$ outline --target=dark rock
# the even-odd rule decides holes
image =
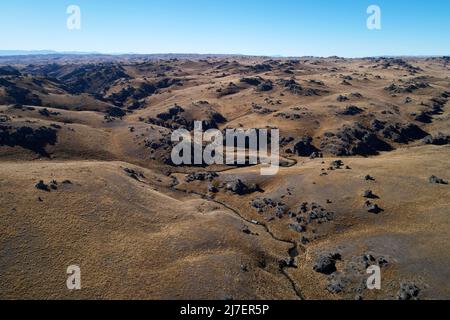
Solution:
[[[348,100],[348,97],[342,95],[338,95],[336,99],[338,102],[343,102]]]
[[[310,156],[310,159],[323,158],[323,153],[316,151],[318,152],[312,152]]]
[[[387,258],[381,257],[380,256],[377,260],[377,262],[380,267],[384,267],[388,265],[390,263],[385,259]]]
[[[318,89],[312,88],[304,88],[293,79],[288,80],[282,79],[280,79],[276,82],[292,93],[297,95],[306,96],[316,96],[321,95],[321,94],[326,92],[326,91]]]
[[[308,238],[304,236],[300,239],[300,240],[303,245],[305,245],[309,243],[310,242]]]
[[[253,193],[259,191],[260,191],[260,187],[254,184],[248,186],[243,182],[239,179],[235,179],[237,180],[227,182],[226,185],[226,190],[236,194],[239,195],[243,195]]]
[[[133,169],[128,168],[124,168],[123,171],[129,175],[132,178],[138,181],[139,181],[139,178],[145,178],[145,176],[143,174],[138,172]]]
[[[349,106],[348,106],[341,112],[339,112],[343,115],[356,115],[362,113],[364,110],[356,106],[352,105]]]
[[[246,83],[253,86],[257,86],[262,82],[262,78],[260,77],[245,77],[240,79],[240,82],[245,83]]]
[[[376,260],[374,256],[370,254],[365,254],[362,258],[362,260],[364,264],[364,268],[367,268],[372,265],[376,262]]]
[[[273,89],[273,85],[271,81],[267,81],[263,83],[262,83],[257,86],[257,90],[262,92],[269,91]]]
[[[188,174],[185,179],[186,182],[199,181],[211,181],[218,177],[218,174],[215,172],[196,172],[194,173]]]
[[[61,115],[60,114],[59,112],[51,112],[46,108],[42,109],[41,109],[38,111],[40,115],[42,115],[46,117]]]
[[[367,190],[365,191],[363,196],[366,198],[373,199],[375,199],[380,198],[374,194],[371,190]]]
[[[233,83],[231,82],[224,88],[220,88],[216,90],[217,94],[219,98],[230,95],[238,93],[240,90],[240,88]]]
[[[316,147],[312,145],[312,143],[313,139],[309,136],[304,136],[301,141],[295,144],[294,148],[294,152],[299,156],[306,157],[310,157],[314,153],[318,153],[319,151]]]
[[[297,224],[294,224],[292,223],[287,226],[292,230],[296,232],[301,233],[305,232],[306,230],[305,226]]]
[[[420,288],[418,287],[413,283],[408,282],[404,282],[400,284],[400,289],[397,294],[397,299],[400,300],[417,300],[418,296],[420,293]]]
[[[298,267],[297,263],[297,259],[294,257],[288,257],[290,258],[283,259],[279,261],[279,269],[281,270],[285,268],[296,268]]]
[[[421,111],[417,116],[416,114],[414,120],[419,122],[426,123],[430,123],[432,122],[432,118],[429,112],[425,111]]]
[[[45,184],[43,180],[40,180],[35,186],[36,188],[40,190],[49,192],[50,190],[49,186],[46,184]]]
[[[213,185],[209,185],[208,188],[208,192],[215,193],[217,193],[219,191],[217,187]]]
[[[377,204],[368,203],[367,202],[366,207],[369,213],[372,213],[377,214],[383,212],[384,210],[380,208]]]
[[[448,183],[448,181],[441,178],[435,177],[437,176],[432,175],[431,177],[430,175],[429,181],[430,183],[435,184],[442,184],[447,185]]]
[[[384,136],[391,139],[396,142],[401,143],[405,143],[417,140],[422,139],[428,135],[428,134],[415,124],[409,123],[408,124],[398,125],[394,126],[390,126],[384,129],[383,132]]]
[[[12,121],[11,120],[11,118],[5,115],[0,115],[0,123],[4,123]]]
[[[282,218],[284,214],[288,211],[288,207],[284,204],[282,203],[278,203],[275,208],[275,213],[277,217]]]
[[[327,284],[327,289],[330,293],[335,294],[341,293],[345,288],[347,284],[347,282],[345,278],[341,275],[340,274],[336,275],[331,275],[329,281],[328,286]]]
[[[211,120],[215,122],[216,123],[225,123],[227,120],[223,115],[218,112],[215,112],[211,114]]]
[[[58,184],[56,180],[52,180],[49,185],[52,190],[57,190],[58,186]]]
[[[341,169],[344,164],[342,160],[336,160],[331,162],[330,167],[334,169]]]
[[[265,72],[270,71],[272,70],[272,66],[270,64],[264,63],[259,64],[253,65],[249,67],[252,71],[259,72]]]
[[[324,136],[321,142],[321,150],[339,156],[364,155],[362,156],[377,155],[381,151],[389,151],[393,149],[388,143],[382,140],[369,128],[364,126],[359,123],[355,122],[356,123],[343,125],[335,134],[334,136],[330,137]]]
[[[252,234],[251,230],[246,226],[244,226],[242,230],[243,233],[250,235]]]
[[[313,267],[313,270],[319,273],[323,273],[324,274],[329,275],[335,272],[336,270],[336,261],[341,259],[340,255],[338,254],[331,254],[324,256],[320,256],[316,261]]]
[[[263,209],[267,205],[265,201],[264,200],[264,199],[257,198],[257,199],[252,200],[250,203],[252,207],[259,209]]]
[[[445,145],[450,144],[450,135],[445,135],[442,133],[438,133],[438,134],[434,136],[430,135],[424,138],[423,141],[425,144],[440,145]]]

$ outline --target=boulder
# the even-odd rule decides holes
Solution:
[[[415,285],[414,283],[408,282],[404,282],[402,283],[401,283],[399,291],[397,293],[397,299],[400,300],[417,300],[418,296],[420,293],[420,288]]]
[[[433,175],[429,177],[429,182],[433,184],[442,184],[447,185],[448,183],[448,181],[441,178],[436,177],[438,176]]]
[[[340,254],[335,253],[337,254],[332,254],[321,256],[319,256],[313,266],[313,270],[319,273],[329,275],[333,273],[337,270],[336,267],[336,261],[341,259],[341,258]]]

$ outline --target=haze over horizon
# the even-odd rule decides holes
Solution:
[[[274,55],[250,55],[235,53],[232,54],[228,53],[207,53],[185,52],[176,52],[178,53],[170,52],[148,53],[120,52],[107,53],[101,52],[93,52],[71,51],[65,51],[47,50],[43,49],[41,50],[0,50],[0,57],[21,56],[46,55],[81,55],[120,56],[156,56],[160,55],[187,56],[191,55],[194,56],[226,56],[259,57],[282,58],[300,58],[305,57],[326,58],[335,56],[340,57],[336,55],[328,56],[296,56]],[[438,55],[388,55],[366,56],[350,57],[356,59],[360,58],[393,57],[414,57],[421,58],[447,56],[449,55]],[[346,56],[341,58],[347,58]]]
[[[60,52],[95,52],[107,54],[127,53],[146,54],[159,54],[164,53],[233,54],[271,56],[328,56],[355,57],[378,56],[415,56],[448,55],[450,51],[450,43],[441,35],[450,34],[450,23],[447,18],[450,3],[439,1],[424,2],[399,0],[394,2],[383,0],[376,1],[354,0],[338,3],[324,0],[312,1],[287,0],[281,1],[263,1],[250,0],[243,3],[237,0],[217,1],[198,0],[190,4],[180,0],[158,1],[131,0],[126,3],[111,3],[101,0],[93,2],[84,0],[55,2],[47,1],[36,2],[28,0],[19,0],[12,3],[1,3],[0,18],[9,31],[2,34],[1,50],[52,50]],[[381,30],[370,30],[366,27],[367,9],[372,3],[381,7]],[[68,30],[66,26],[68,16],[66,12],[68,5],[78,5],[81,10],[81,30]]]

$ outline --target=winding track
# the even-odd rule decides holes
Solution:
[[[206,195],[199,192],[190,190],[189,192],[199,196],[203,199],[213,202],[219,205],[224,207],[234,213],[237,217],[243,221],[252,225],[255,225],[255,223],[242,215],[238,210],[233,208],[224,202],[219,200],[210,198]],[[274,240],[292,245],[289,251],[294,248],[300,248],[303,254],[306,252],[306,248],[302,245],[293,240],[289,240],[280,238],[273,233],[267,225],[266,223],[258,222],[257,226],[261,226],[268,235]],[[291,267],[285,265],[280,267],[280,271],[291,284],[292,288],[296,295],[300,300],[306,300],[300,288],[288,273],[286,270]],[[178,179],[177,179],[171,175],[176,174],[187,174],[180,172],[173,172],[170,176],[174,178],[177,183],[171,186],[174,191],[183,192],[187,192],[175,187],[178,185]],[[296,165],[298,160],[291,159],[295,162],[288,167]],[[229,171],[235,168],[230,168],[219,172]]]

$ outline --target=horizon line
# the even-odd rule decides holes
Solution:
[[[394,55],[390,54],[386,55],[362,56],[350,56],[328,55],[330,56],[300,55],[296,56],[290,55],[272,54],[274,55],[260,54],[251,54],[229,53],[200,53],[178,52],[142,53],[130,52],[113,52],[109,53],[105,52],[87,51],[61,51],[44,49],[30,50],[0,49],[0,57],[40,56],[63,55],[86,56],[93,55],[102,56],[154,56],[171,55],[214,56],[257,57],[280,58],[337,58],[354,59],[392,57],[429,58],[430,57],[445,57],[449,55],[418,55],[398,54]]]

